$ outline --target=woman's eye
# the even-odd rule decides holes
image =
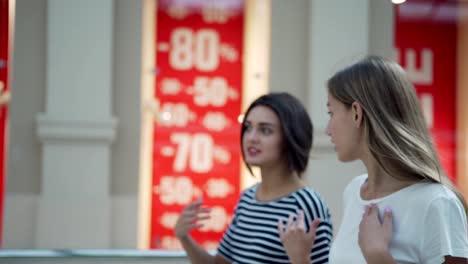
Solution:
[[[272,130],[269,128],[263,127],[265,128],[261,128],[261,131],[262,133],[267,135],[272,133]]]

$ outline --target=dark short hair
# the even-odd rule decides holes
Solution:
[[[267,107],[275,112],[279,119],[283,135],[283,151],[287,160],[288,167],[290,171],[297,172],[300,176],[306,169],[309,159],[309,155],[312,147],[313,139],[313,126],[309,115],[303,104],[297,98],[286,92],[270,93],[259,97],[249,106],[244,116],[241,128],[241,151],[245,163],[245,155],[243,147],[243,138],[246,128],[245,121],[251,110],[257,106],[263,106]],[[251,166],[246,163],[247,167],[252,174]]]

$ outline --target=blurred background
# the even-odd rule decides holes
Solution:
[[[44,261],[63,263],[78,256],[78,263],[95,263],[85,258],[97,257],[102,261],[124,256],[135,263],[140,255],[155,261],[181,263],[186,260],[172,229],[180,211],[189,202],[200,197],[215,210],[206,228],[193,235],[206,249],[214,249],[230,220],[233,208],[242,190],[260,179],[246,173],[240,156],[239,125],[244,110],[256,96],[272,91],[286,91],[298,97],[307,107],[314,123],[314,148],[305,178],[306,183],[320,193],[330,207],[336,233],[341,222],[342,192],[349,180],[365,171],[360,162],[339,163],[326,133],[326,80],[338,69],[369,54],[382,55],[396,60],[403,66],[414,83],[446,173],[468,196],[467,136],[468,62],[468,0],[411,0],[401,3],[384,0],[34,0],[0,0],[0,148],[0,206],[1,238],[0,263],[29,263]]]

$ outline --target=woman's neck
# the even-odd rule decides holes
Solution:
[[[402,180],[403,179],[402,175],[390,175],[381,167],[379,165],[375,159],[371,158],[367,159],[363,159],[364,164],[367,168],[368,176],[367,181],[363,185],[361,189],[361,197],[366,200],[377,199],[388,195],[404,188],[415,183],[415,181],[408,180],[408,181]]]
[[[276,166],[274,167],[262,167],[261,170],[262,181],[261,182],[257,192],[257,199],[263,201],[273,200],[284,196],[300,188],[304,187],[304,184],[296,172],[292,172],[287,169],[287,166]]]

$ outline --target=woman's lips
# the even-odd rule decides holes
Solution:
[[[261,152],[258,148],[252,147],[248,147],[247,150],[248,155],[253,157],[254,156],[255,156],[261,153]]]

